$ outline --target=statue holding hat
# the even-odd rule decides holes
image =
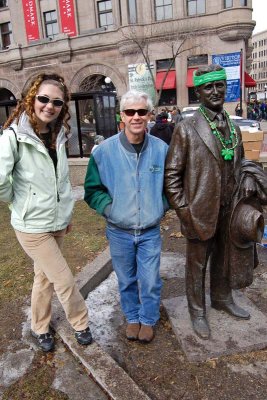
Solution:
[[[232,290],[242,288],[251,284],[253,279],[253,270],[258,262],[255,243],[261,240],[264,227],[262,212],[262,205],[267,203],[267,180],[265,174],[260,166],[244,158],[244,151],[239,127],[233,124],[223,106],[226,93],[226,71],[218,65],[209,65],[195,70],[194,81],[195,90],[200,102],[200,106],[193,116],[182,121],[175,129],[168,151],[165,168],[165,193],[171,206],[175,209],[181,223],[181,231],[187,240],[186,255],[186,293],[189,312],[195,333],[202,339],[209,339],[210,333],[205,300],[205,278],[208,265],[210,270],[210,291],[211,307],[225,312],[236,318],[249,320],[250,314],[234,302]]]

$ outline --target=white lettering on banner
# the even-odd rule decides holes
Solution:
[[[34,7],[32,6],[33,2],[32,1],[28,3],[29,5],[29,11],[28,18],[29,16],[28,22],[30,22],[33,27],[36,24],[34,11]]]
[[[67,17],[71,17],[72,15],[71,11],[73,11],[71,9],[70,0],[66,0],[67,13]]]

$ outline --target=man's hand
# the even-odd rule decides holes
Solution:
[[[246,176],[243,182],[243,194],[245,197],[249,197],[253,196],[256,192],[256,186],[254,178],[250,176]]]

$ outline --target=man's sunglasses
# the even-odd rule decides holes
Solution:
[[[127,109],[122,111],[127,115],[125,116],[133,117],[137,111],[138,116],[143,116],[147,115],[149,111],[146,109]]]
[[[36,97],[40,103],[45,104],[52,103],[54,107],[62,107],[64,103],[64,101],[60,99],[51,99],[47,96],[43,95],[36,95]]]

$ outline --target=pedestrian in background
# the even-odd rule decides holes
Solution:
[[[130,91],[122,96],[120,105],[122,121],[125,125],[125,130],[105,140],[91,155],[85,181],[85,200],[89,206],[105,217],[107,221],[107,237],[109,241],[113,267],[118,279],[122,309],[127,321],[126,336],[128,340],[138,340],[143,343],[150,343],[154,336],[154,326],[159,318],[160,296],[162,284],[159,272],[161,247],[160,221],[168,207],[166,200],[163,195],[163,180],[165,159],[168,147],[163,141],[146,133],[146,129],[152,108],[152,103],[147,94],[134,91]]]
[[[162,140],[168,145],[169,145],[172,137],[173,129],[174,131],[174,126],[169,123],[168,120],[168,115],[166,112],[162,112],[156,116],[156,122],[154,126],[150,129],[150,134],[161,139]]]
[[[235,108],[235,112],[236,116],[243,116],[241,114],[241,110],[240,103],[237,103],[236,107]]]
[[[172,114],[172,118],[171,122],[174,127],[180,122],[181,122],[183,118],[181,114],[181,112],[179,108],[173,107]]]
[[[156,118],[154,113],[152,112],[150,115],[150,117],[147,124],[147,131],[149,134],[151,129],[156,123]]]
[[[94,145],[91,151],[92,152],[98,147],[100,143],[101,143],[106,139],[101,135],[96,135],[94,139]]]
[[[75,331],[75,336],[79,344],[91,344],[92,338],[88,324],[88,313],[86,305],[76,285],[72,274],[61,252],[64,236],[71,230],[71,220],[74,202],[68,172],[68,166],[65,145],[69,128],[68,121],[70,117],[68,104],[70,97],[68,90],[62,77],[56,74],[40,74],[31,83],[26,93],[4,125],[4,129],[0,137],[0,163],[1,167],[0,182],[0,200],[11,203],[11,222],[19,242],[26,253],[34,262],[34,278],[31,302],[31,331],[41,349],[46,352],[54,349],[54,338],[49,326],[51,318],[51,302],[54,289],[62,305],[68,320]]]
[[[117,131],[119,132],[120,131],[120,127],[121,119],[119,111],[116,112],[116,117]]]

